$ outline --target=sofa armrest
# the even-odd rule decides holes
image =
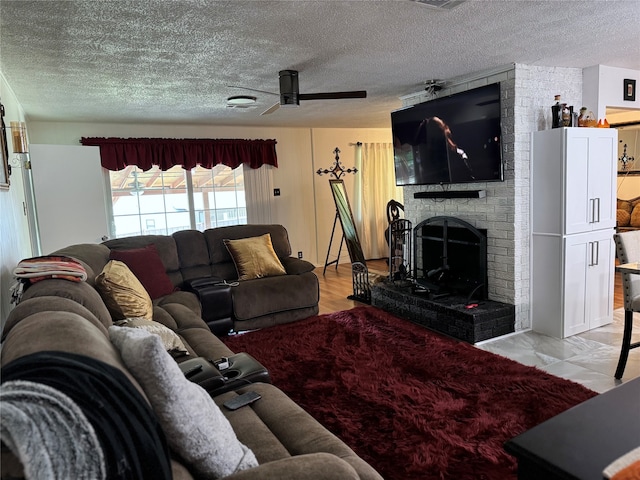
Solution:
[[[297,275],[313,271],[315,267],[313,264],[305,260],[300,259],[292,257],[288,257],[284,258],[279,258],[288,275]]]
[[[262,480],[298,480],[302,478],[306,480],[360,480],[356,470],[345,461],[334,455],[326,453],[314,453],[290,457],[266,463],[254,468],[248,469],[226,477],[225,480],[252,480],[258,478]]]

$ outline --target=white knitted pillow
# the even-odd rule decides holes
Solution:
[[[165,349],[159,337],[142,329],[111,326],[109,332],[112,343],[119,349],[126,366],[143,388],[159,420],[170,447],[180,455],[196,471],[198,478],[221,478],[242,470],[259,465],[252,451],[238,440],[229,422],[207,392],[201,387],[185,378],[178,365]]]

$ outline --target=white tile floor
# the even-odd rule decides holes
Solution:
[[[577,335],[563,339],[558,339],[530,331],[518,333],[479,343],[477,347],[528,365],[537,367],[554,375],[572,380],[600,393],[604,392],[624,382],[640,376],[640,348],[631,350],[622,380],[615,380],[614,375],[618,360],[623,329],[624,309],[614,311],[614,320],[611,324]],[[640,341],[640,314],[635,314],[632,342]]]

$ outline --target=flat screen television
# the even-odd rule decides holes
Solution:
[[[500,87],[499,82],[397,110],[391,113],[396,185],[419,185],[498,181],[503,181]]]

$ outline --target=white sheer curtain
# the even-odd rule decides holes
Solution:
[[[388,225],[386,206],[389,200],[393,199],[403,203],[403,193],[402,188],[395,185],[393,150],[391,143],[365,143],[356,148],[356,167],[358,171],[355,180],[355,188],[354,215],[363,251],[366,259],[386,258],[388,254],[388,246],[384,237],[384,232]]]
[[[266,164],[257,169],[250,168],[247,164],[243,164],[243,169],[247,217],[247,224],[269,224],[273,223],[272,217],[273,181],[273,166],[267,165]]]

